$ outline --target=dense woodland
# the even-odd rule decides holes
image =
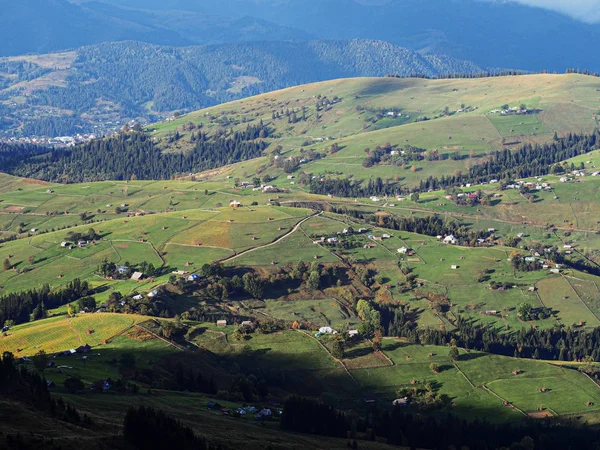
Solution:
[[[200,132],[195,136],[195,147],[189,153],[163,153],[148,135],[138,132],[122,133],[115,137],[94,141],[74,148],[56,149],[42,155],[23,155],[25,148],[19,147],[13,150],[7,150],[3,161],[8,172],[18,176],[25,176],[50,181],[58,181],[68,183],[105,180],[154,179],[168,179],[177,175],[198,172],[261,156],[267,144],[259,138],[268,136],[268,129],[261,124],[256,126],[249,126],[244,130],[210,140],[204,133]]]
[[[0,360],[0,399],[18,402],[20,407],[30,408],[48,415],[59,420],[82,426],[88,426],[92,424],[90,417],[86,415],[81,416],[79,412],[60,398],[56,400],[51,397],[46,379],[36,371],[32,371],[23,366],[18,364],[11,353],[5,351]],[[19,446],[19,435],[9,436],[0,436],[1,439],[6,438],[6,444],[15,445],[15,448],[28,448]],[[41,354],[40,361],[45,363],[45,355]],[[0,441],[0,447],[4,448],[2,441]]]
[[[44,318],[47,316],[47,310],[56,308],[75,301],[92,293],[87,281],[82,281],[75,279],[60,290],[51,290],[50,286],[46,284],[37,289],[8,294],[4,296],[0,297],[0,325],[4,325],[8,321],[17,324]]]
[[[149,407],[141,406],[136,408],[130,408],[125,417],[123,431],[125,439],[136,448],[147,449],[175,448],[185,450],[213,450],[224,449],[224,447],[218,446],[213,446],[204,439],[197,436],[193,433],[192,429],[167,415],[162,411]]]
[[[365,419],[346,415],[328,406],[313,400],[292,397],[285,402],[281,425],[284,430],[344,438],[349,438],[349,445],[355,448],[361,448],[356,442],[357,431],[365,434],[373,439],[377,437],[386,438],[389,444],[400,445],[410,448],[424,448],[445,450],[461,448],[473,450],[495,450],[499,449],[526,450],[537,448],[550,450],[581,449],[596,449],[600,433],[592,428],[582,428],[574,424],[539,421],[527,421],[522,426],[500,425],[491,424],[484,420],[464,421],[450,415],[439,417],[416,415],[404,412],[401,407],[396,407],[391,412],[372,408]]]

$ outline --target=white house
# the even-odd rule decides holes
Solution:
[[[319,329],[319,333],[324,334],[333,334],[337,333],[330,327],[322,327],[320,328]]]
[[[409,250],[405,247],[402,247],[398,249],[398,253],[402,254],[406,254],[408,251]]]
[[[348,330],[348,335],[352,337],[357,336],[359,335],[359,331],[357,330]]]
[[[459,242],[458,241],[453,235],[448,235],[450,236],[445,237],[443,241],[443,242],[448,244],[455,245]]]
[[[337,243],[338,242],[338,238],[334,237],[330,238],[328,238],[327,241],[329,244]]]

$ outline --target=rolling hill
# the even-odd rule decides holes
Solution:
[[[600,315],[600,152],[596,118],[600,81],[592,76],[547,74],[468,79],[352,78],[302,85],[220,105],[81,146],[32,155],[30,149],[3,144],[0,154],[3,169],[21,177],[0,173],[0,325],[0,352],[12,352],[24,373],[43,373],[53,398],[61,397],[89,419],[69,424],[27,403],[39,425],[35,430],[19,411],[0,426],[4,438],[71,448],[82,435],[91,448],[130,448],[122,421],[130,406],[146,405],[162,410],[216,444],[265,448],[399,448],[407,444],[420,448],[444,448],[447,444],[477,446],[481,438],[495,449],[532,439],[542,448],[565,448],[567,440],[582,449],[595,440],[600,412],[599,367]],[[392,186],[380,195],[361,190],[328,192],[314,187],[346,182],[360,186]],[[453,179],[443,186],[422,186],[423,179],[476,171],[489,170],[475,179]],[[21,408],[25,404],[0,389],[0,412]],[[537,170],[522,177],[506,170],[525,167]],[[453,433],[426,433],[433,426]]]
[[[525,75],[490,78],[430,80],[383,78],[337,80],[292,88],[196,112],[152,127],[151,135],[161,141],[160,146],[169,150],[189,148],[189,131],[183,130],[187,122],[201,124],[204,133],[214,133],[223,128],[240,129],[259,120],[272,129],[269,151],[280,145],[282,155],[306,159],[297,170],[316,174],[338,174],[362,180],[378,177],[391,180],[399,176],[407,186],[414,186],[431,176],[451,175],[458,171],[467,172],[469,167],[484,161],[489,152],[506,148],[515,149],[524,144],[551,142],[555,133],[562,136],[572,133],[591,132],[598,127],[597,114],[600,103],[598,78],[579,75]],[[408,145],[435,154],[435,158],[416,163],[416,170],[411,170],[413,163],[400,167],[389,162],[368,167],[363,166],[366,148],[382,147],[389,143],[398,151]],[[273,159],[263,158],[255,165],[277,172]],[[527,114],[500,113],[505,104],[512,108],[527,107]],[[296,111],[296,121],[292,121],[285,111]],[[177,128],[179,139],[174,143],[170,137]],[[313,157],[302,156],[309,150],[313,152]],[[332,144],[337,145],[335,153],[330,151]]]
[[[197,47],[164,47],[136,42],[110,43],[86,47],[66,53],[0,59],[0,84],[4,98],[0,106],[4,114],[3,127],[5,134],[54,136],[118,128],[129,119],[144,121],[167,116],[177,110],[191,110],[303,83],[346,77],[420,74],[430,76],[452,73],[480,73],[484,69],[472,63],[434,55],[423,56],[411,51],[382,41],[345,41],[273,42],[232,44]]]

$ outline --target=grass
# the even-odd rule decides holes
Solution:
[[[141,316],[103,313],[95,314],[81,314],[72,318],[61,316],[18,326],[11,329],[6,335],[0,339],[0,351],[8,351],[14,353],[16,357],[31,356],[42,349],[47,353],[56,353],[87,344],[93,347],[98,347],[105,341],[129,328],[133,325],[147,319]],[[93,333],[87,334],[88,329]]]
[[[290,322],[296,320],[300,322],[306,321],[319,326],[330,326],[335,328],[347,323],[356,325],[359,321],[357,317],[348,312],[346,308],[342,308],[334,299],[326,299],[322,300],[303,300],[289,301],[267,300],[265,302],[264,312],[270,316]]]
[[[594,100],[596,85],[592,77],[573,75],[535,75],[459,80],[433,80],[378,78],[358,78],[316,83],[270,93],[188,114],[174,121],[152,126],[151,134],[160,140],[176,129],[185,136],[181,126],[189,121],[201,124],[209,134],[223,128],[222,119],[226,117],[231,128],[240,129],[253,122],[261,120],[273,130],[274,138],[266,139],[272,148],[280,144],[288,156],[298,154],[298,148],[306,141],[311,149],[326,150],[334,139],[342,150],[303,167],[313,173],[337,173],[362,179],[378,176],[392,179],[397,177],[411,187],[427,177],[453,174],[457,170],[465,171],[469,156],[473,154],[475,162],[489,150],[501,148],[501,137],[520,142],[542,142],[552,138],[553,133],[592,131],[598,125],[593,117],[598,107]],[[361,165],[365,150],[387,142],[401,146],[408,144],[428,149],[436,149],[447,156],[457,151],[466,158],[461,161],[421,162],[416,173],[390,166],[376,166],[365,170]],[[308,120],[289,125],[286,120],[272,120],[272,111],[288,107],[291,103],[297,108],[306,108]],[[517,106],[523,103],[537,112],[521,116],[503,116],[488,113],[506,104]],[[319,95],[342,99],[317,115],[313,98]],[[256,170],[257,165],[269,166],[268,158],[260,158],[253,162],[242,163],[244,170],[233,169],[229,174],[238,174]],[[376,113],[392,110],[402,111],[403,119],[384,118],[373,123]],[[281,171],[268,167],[271,174],[283,175]],[[444,117],[443,112],[448,106],[451,117]],[[465,104],[466,112],[454,112]],[[424,116],[431,120],[415,122]],[[174,151],[166,144],[166,151]]]

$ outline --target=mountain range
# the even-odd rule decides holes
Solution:
[[[14,55],[32,52],[48,52],[108,41],[135,40],[164,45],[184,46],[246,41],[328,39],[371,39],[382,40],[423,53],[445,54],[454,58],[471,60],[480,65],[535,70],[563,71],[567,67],[597,70],[597,54],[589,44],[600,39],[600,25],[584,23],[559,13],[507,1],[463,0],[430,0],[425,3],[418,0],[232,0],[216,2],[201,0],[181,0],[170,2],[129,0],[79,1],[55,0],[0,0],[5,21],[0,34],[3,43],[0,55]]]

